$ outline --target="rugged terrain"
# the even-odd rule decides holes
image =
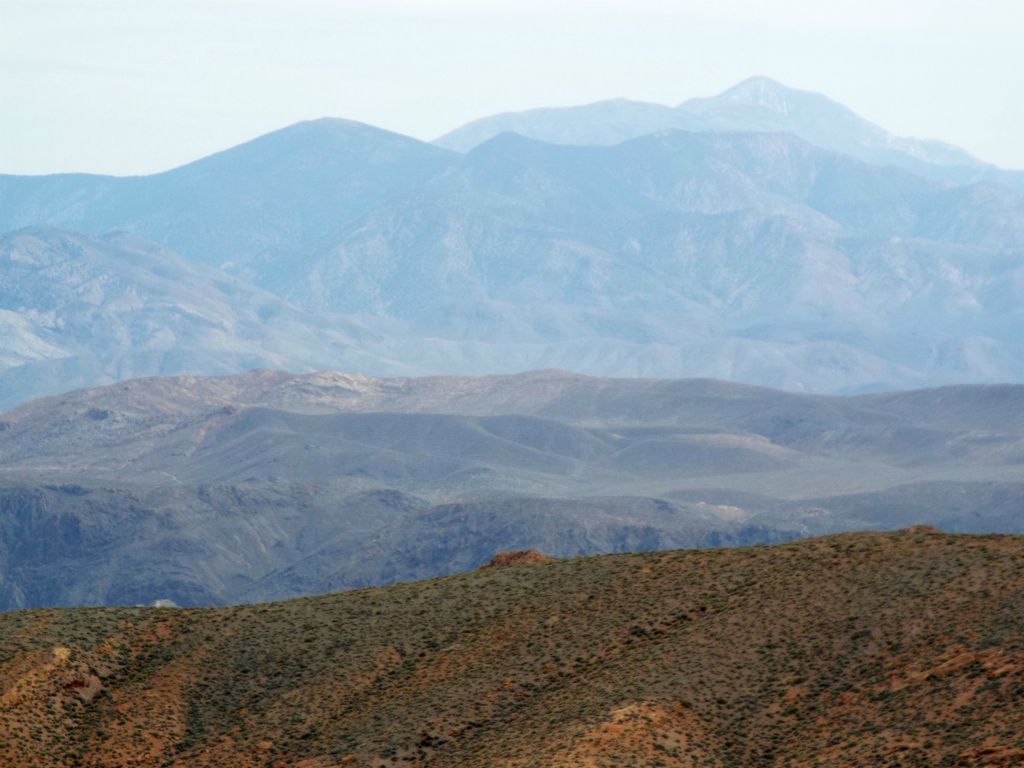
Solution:
[[[684,124],[624,120],[628,131],[601,139],[601,128],[628,104],[548,112],[512,119],[513,134],[491,119],[480,142],[463,154],[348,120],[326,119],[299,123],[164,173],[127,178],[66,174],[38,177],[0,176],[0,409],[67,389],[144,375],[219,374],[269,365],[290,370],[343,369],[377,375],[509,373],[547,367],[614,376],[711,377],[800,391],[850,393],[968,382],[1024,381],[1024,265],[1024,197],[1018,175],[984,166],[955,148],[895,138],[823,97],[757,79],[711,99],[688,103]],[[252,336],[260,320],[267,324],[267,338]]]
[[[165,598],[189,606],[281,598],[448,574],[479,566],[501,549],[537,549],[559,557],[596,553],[779,542],[820,533],[936,524],[949,531],[1024,533],[1024,386],[970,386],[856,397],[809,396],[716,381],[602,379],[551,371],[512,376],[379,379],[338,373],[300,375],[261,371],[221,378],[178,377],[137,380],[38,401],[0,416],[0,608],[144,604]]]
[[[620,555],[551,562],[521,554],[484,569],[443,579],[269,604],[215,609],[89,609],[28,611],[0,615],[0,763],[29,766],[303,766],[688,766],[751,768],[762,766],[959,766],[1001,768],[1024,764],[1024,543],[1019,537],[968,537],[919,529],[887,534],[849,534],[768,547]]]
[[[0,237],[0,409],[22,400],[26,392],[53,392],[144,375],[201,371],[224,374],[255,367],[287,367],[314,370],[338,365],[340,360],[348,360],[348,367],[387,369],[396,374],[408,370],[375,352],[384,346],[357,318],[323,317],[216,269],[195,263],[153,243],[119,232],[96,238],[47,229],[34,229]]]

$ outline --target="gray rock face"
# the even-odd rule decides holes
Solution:
[[[708,380],[605,380],[551,371],[514,376],[379,379],[342,373],[294,374],[259,371],[225,378],[150,378],[36,401],[4,415],[0,443],[0,609],[69,604],[148,604],[160,598],[183,606],[276,598],[439,575],[479,566],[500,550],[537,549],[558,556],[630,550],[763,543],[827,532],[937,524],[946,530],[1024,533],[1024,386],[970,386],[858,397],[810,396]]]

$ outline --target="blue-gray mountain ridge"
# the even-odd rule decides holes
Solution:
[[[174,170],[143,177],[119,178],[76,174],[0,179],[0,408],[70,388],[150,374],[225,373],[259,367],[354,370],[370,374],[495,373],[554,367],[601,375],[705,376],[812,392],[856,392],[952,383],[1024,380],[1024,200],[1020,173],[993,168],[948,145],[894,137],[827,99],[756,77],[714,98],[691,100],[675,108],[622,101],[485,118],[429,144],[350,121],[327,119],[301,123]]]

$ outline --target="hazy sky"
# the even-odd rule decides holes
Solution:
[[[753,74],[765,74],[793,86],[822,91],[897,134],[945,139],[999,165],[1024,168],[1024,0],[787,0],[700,0],[696,2],[563,0],[0,0],[0,173],[42,173],[69,170],[129,174],[168,168],[298,120],[328,115],[346,117],[427,139],[481,115],[530,107],[573,104],[620,96],[675,104],[691,96],[714,94]]]

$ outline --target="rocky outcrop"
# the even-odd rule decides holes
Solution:
[[[483,569],[492,569],[505,568],[549,562],[555,559],[535,550],[518,550],[497,553],[490,561],[481,567]]]

